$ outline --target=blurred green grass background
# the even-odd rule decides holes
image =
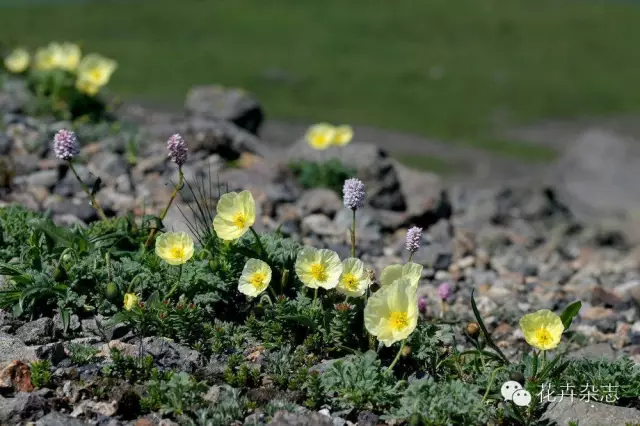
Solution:
[[[480,147],[501,154],[529,160],[548,160],[552,154],[551,150],[498,138],[500,128],[549,118],[636,113],[640,110],[640,54],[640,7],[630,3],[577,0],[321,0],[159,0],[22,3],[0,0],[0,40],[33,48],[53,40],[80,42],[87,51],[96,51],[117,59],[120,65],[110,87],[121,95],[167,103],[182,104],[187,89],[194,84],[218,83],[242,87],[256,94],[264,105],[269,118],[363,124],[411,132],[433,138]]]

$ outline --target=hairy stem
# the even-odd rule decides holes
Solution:
[[[178,193],[182,187],[184,179],[184,176],[181,165],[178,169],[179,177],[177,185],[175,186],[171,196],[167,205],[163,211],[160,216],[160,221],[164,220],[168,212],[168,211],[172,204]],[[153,228],[150,233],[149,237],[145,243],[145,247],[149,247],[154,238],[158,231],[158,228]]]
[[[504,368],[506,367],[502,366],[493,370],[493,371],[490,378],[489,384],[485,393],[482,399],[481,404],[484,404],[493,385],[497,372],[506,369]]]
[[[170,296],[176,291],[179,286],[182,274],[183,269],[183,265],[180,265],[179,267],[179,271],[177,280],[176,282],[169,292],[164,298],[165,299],[169,299]]]
[[[70,169],[80,184],[83,190],[88,196],[90,200],[92,205],[96,210],[100,218],[105,221],[108,220],[103,210],[94,196],[86,185],[82,180],[75,169],[70,159],[67,163]]]
[[[388,371],[391,372],[398,361],[401,355],[406,343],[406,339],[404,339],[401,344],[400,348],[396,356],[388,368]]]
[[[250,230],[256,239],[262,253],[265,258],[267,257],[267,253],[264,247],[259,235],[252,226],[248,228],[250,229]]]
[[[355,258],[356,237],[356,209],[352,209],[352,221],[351,242],[351,258]]]

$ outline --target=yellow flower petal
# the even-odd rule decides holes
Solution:
[[[348,144],[352,140],[353,136],[353,130],[351,126],[345,125],[340,125],[335,128],[334,136],[332,144],[339,146],[344,146]]]
[[[97,54],[93,53],[83,57],[77,67],[77,73],[79,79],[88,81],[92,84],[100,87],[106,85],[117,68],[117,62]]]
[[[245,265],[239,281],[238,288],[239,291],[244,294],[251,297],[255,297],[267,289],[272,277],[272,271],[268,264],[258,259],[249,259]]]
[[[405,277],[411,281],[416,288],[421,277],[423,266],[412,262],[408,262],[403,265],[396,264],[385,267],[381,273],[380,282],[382,286],[388,286],[398,279]]]
[[[394,281],[391,285],[382,288],[370,297],[364,311],[365,326],[368,331],[387,347],[399,341],[406,339],[416,328],[418,319],[417,298],[415,288],[412,281],[405,277]]]
[[[126,293],[124,297],[124,309],[126,310],[130,310],[134,308],[138,303],[139,299],[138,296],[132,293]]]
[[[327,289],[331,289],[337,286],[343,270],[343,266],[339,258],[338,254],[333,251],[325,249],[320,250],[310,247],[301,250],[297,257],[295,266],[296,274],[306,287],[315,288],[321,287]]]
[[[310,146],[315,149],[322,150],[327,149],[333,142],[335,134],[335,127],[327,123],[320,123],[310,127],[305,136],[305,138]]]
[[[18,48],[14,50],[5,58],[4,63],[6,69],[12,73],[18,74],[24,72],[28,68],[30,61],[30,57],[29,53],[26,49]]]
[[[157,255],[171,265],[181,265],[187,262],[194,254],[194,244],[192,239],[186,233],[182,232],[175,233],[171,232],[160,235],[156,240],[156,244],[155,251]]]
[[[359,297],[363,295],[368,287],[371,285],[371,281],[362,261],[356,258],[347,258],[342,262],[343,270],[339,280],[338,286],[336,287],[339,292],[350,297]]]
[[[95,96],[100,90],[101,86],[96,85],[86,80],[78,79],[75,86],[77,90],[90,96]]]
[[[528,344],[542,351],[553,349],[559,345],[564,328],[561,318],[550,310],[545,309],[523,316],[520,321],[520,327]]]
[[[80,62],[81,55],[81,51],[79,46],[75,44],[71,43],[63,43],[60,47],[61,54],[60,63],[60,68],[70,71],[74,71],[78,66]]]
[[[234,240],[243,236],[255,222],[256,217],[255,208],[255,202],[251,193],[245,190],[239,193],[232,192],[222,195],[216,207],[217,214],[213,222],[214,229],[219,238],[226,240]]]

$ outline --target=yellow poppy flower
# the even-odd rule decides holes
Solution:
[[[60,68],[65,70],[72,71],[76,70],[80,62],[81,55],[81,51],[79,46],[75,44],[71,43],[63,43],[60,47]]]
[[[129,311],[133,309],[138,303],[139,299],[137,295],[132,293],[126,293],[124,297],[124,309]]]
[[[255,210],[255,202],[251,193],[245,190],[239,193],[232,192],[222,195],[217,204],[217,214],[213,221],[213,226],[216,233],[222,240],[234,240],[243,236],[255,222],[256,217]]]
[[[86,82],[92,85],[101,87],[107,84],[117,67],[117,62],[97,54],[93,53],[83,57],[77,67],[78,79]]]
[[[170,232],[160,235],[156,240],[155,253],[161,258],[171,265],[181,265],[187,262],[194,254],[194,241],[184,232]]]
[[[333,143],[335,135],[335,127],[327,123],[320,123],[314,125],[310,127],[305,136],[305,138],[310,146],[315,149],[320,150],[326,149]]]
[[[241,293],[254,298],[267,289],[272,277],[272,272],[270,266],[266,263],[258,259],[249,259],[244,266],[243,271],[239,280],[238,289]]]
[[[369,273],[365,270],[364,263],[360,260],[356,258],[348,258],[343,261],[343,271],[339,279],[337,290],[344,295],[352,297],[358,297],[362,296],[371,284]]]
[[[320,287],[327,289],[335,288],[338,284],[343,268],[337,253],[327,249],[317,249],[310,247],[304,249],[298,254],[295,266],[296,274],[305,286],[316,289]]]
[[[528,344],[540,350],[546,351],[557,347],[560,342],[564,327],[561,318],[550,310],[544,309],[531,314],[527,314],[520,319],[520,327]]]
[[[21,48],[17,48],[10,53],[4,60],[4,64],[6,69],[12,73],[18,74],[24,72],[28,68],[30,61],[30,56],[27,50]]]
[[[388,286],[398,279],[403,278],[408,278],[416,290],[422,273],[423,266],[412,262],[409,262],[403,265],[397,264],[388,266],[381,271],[380,282],[382,286]]]
[[[60,67],[62,64],[62,60],[63,54],[61,45],[54,42],[43,48],[39,48],[36,52],[34,56],[34,67],[39,70],[45,71]]]
[[[81,92],[90,96],[95,96],[100,90],[101,86],[96,85],[86,80],[84,80],[78,79],[75,86],[77,90]]]
[[[340,125],[335,128],[334,136],[333,141],[333,145],[341,146],[345,146],[352,140],[353,136],[353,130],[351,126],[345,125]]]
[[[406,277],[394,281],[391,285],[382,288],[370,297],[364,311],[365,328],[381,342],[388,347],[397,342],[407,338],[416,328],[418,319],[417,295],[413,283]]]

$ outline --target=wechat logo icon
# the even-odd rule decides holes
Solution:
[[[502,385],[501,390],[501,394],[506,401],[513,401],[517,406],[521,407],[525,407],[529,405],[532,399],[531,394],[527,391],[523,389],[522,385],[515,381],[507,381]]]

